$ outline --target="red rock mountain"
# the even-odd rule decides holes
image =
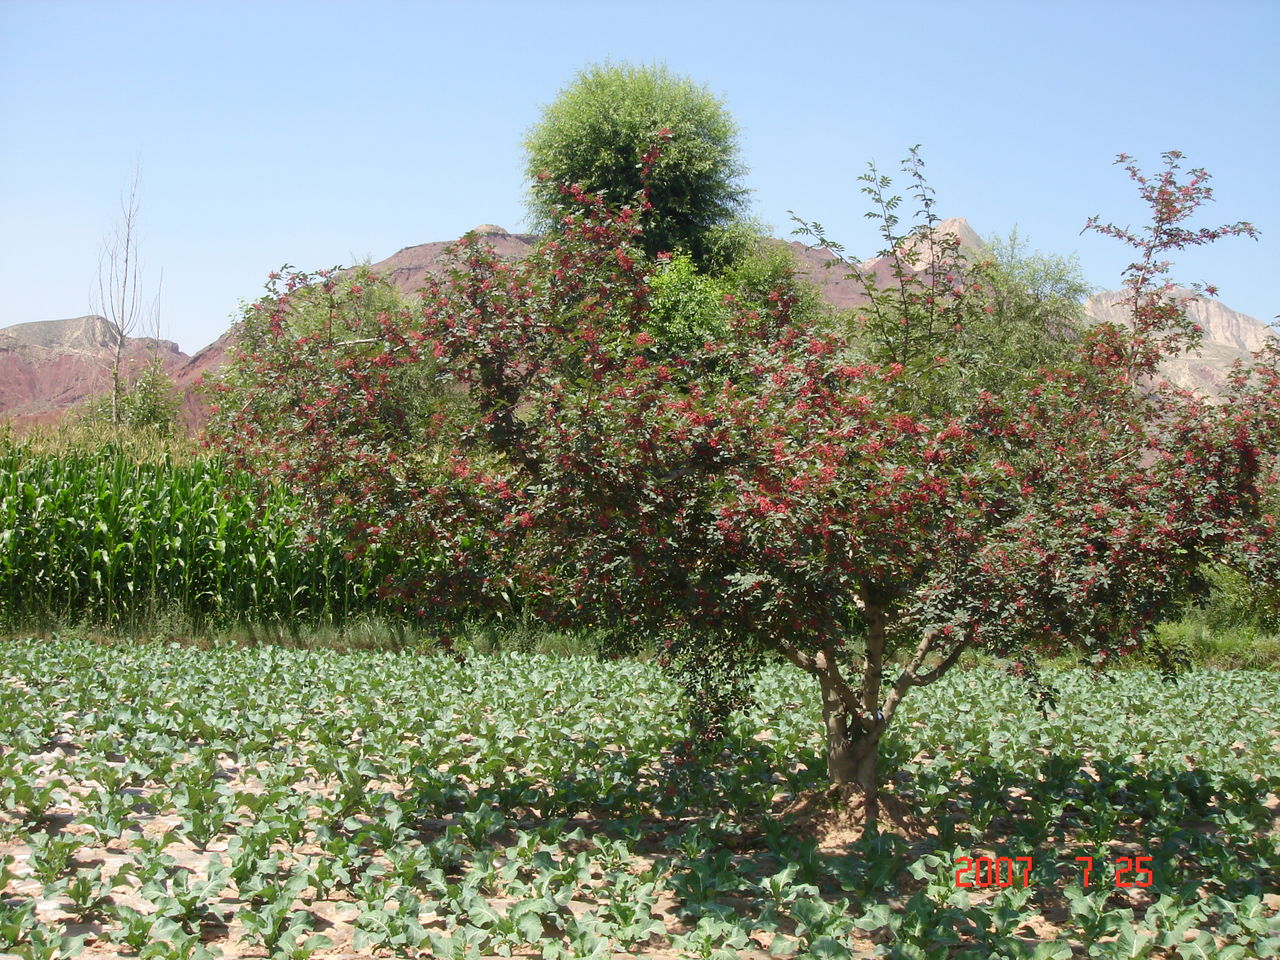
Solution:
[[[0,329],[0,417],[17,425],[55,421],[78,403],[110,388],[110,364],[119,330],[99,316],[25,323]],[[1205,329],[1205,344],[1199,355],[1172,360],[1165,371],[1172,381],[1210,395],[1221,390],[1227,370],[1236,359],[1245,359],[1276,331],[1213,300],[1200,299],[1191,305],[1190,314]],[[190,358],[173,343],[149,338],[128,338],[124,349],[125,371],[138,369],[157,354],[182,394],[182,417],[189,431],[203,426],[208,414],[197,388],[203,373],[221,367],[234,339],[234,327]],[[789,246],[800,262],[802,273],[820,287],[823,298],[840,310],[866,301],[862,284],[832,253],[791,242]],[[418,290],[430,275],[440,275],[445,269],[443,254],[449,243],[439,242],[408,247],[371,266],[407,294]],[[529,234],[512,234],[495,225],[482,225],[473,231],[505,258],[518,259],[529,253],[539,238]],[[1108,292],[1090,297],[1085,311],[1096,320],[1123,322],[1122,293]],[[936,229],[957,234],[962,246],[973,251],[982,248],[981,240],[964,219],[943,220]],[[882,288],[892,282],[892,261],[882,256],[856,265],[859,271],[871,273]]]
[[[371,265],[372,269],[389,280],[404,293],[411,294],[421,288],[429,276],[441,276],[446,270],[444,255],[450,242],[433,242],[404,248],[387,258]],[[504,259],[517,260],[529,254],[540,238],[532,234],[512,234],[500,227],[490,224],[483,224],[470,231],[493,248],[498,255]]]
[[[17,424],[54,421],[80,401],[110,389],[112,361],[120,335],[118,327],[101,317],[91,315],[72,319],[23,323],[0,329],[0,415]],[[156,355],[166,371],[173,375],[188,359],[173,342],[142,337],[126,338],[121,358],[126,379]]]

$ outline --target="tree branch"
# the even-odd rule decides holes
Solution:
[[[861,723],[862,712],[856,695],[840,672],[838,663],[831,648],[823,648],[815,656],[790,647],[780,645],[777,649],[792,663],[803,670],[819,677],[825,677],[835,690],[846,710]],[[864,729],[871,729],[864,724]]]
[[[960,655],[968,648],[967,640],[957,644],[948,655],[932,669],[922,674],[917,674],[911,681],[911,686],[925,686],[937,680],[956,663]]]
[[[961,654],[969,646],[969,637],[964,638],[933,668],[925,673],[918,672],[933,649],[934,642],[941,634],[937,631],[927,631],[922,637],[912,657],[897,679],[883,709],[886,721],[892,717],[897,707],[909,689],[913,687],[927,685],[940,677],[955,664]]]

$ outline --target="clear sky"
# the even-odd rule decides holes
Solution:
[[[227,329],[240,301],[257,297],[267,273],[286,263],[309,269],[387,257],[404,246],[453,238],[482,222],[524,228],[523,137],[544,106],[587,65],[601,61],[662,62],[720,96],[738,124],[754,215],[782,236],[791,230],[787,210],[820,222],[859,259],[878,247],[856,180],[871,159],[890,172],[918,142],[943,216],[965,216],[981,235],[1018,229],[1044,252],[1077,253],[1092,284],[1113,289],[1129,256],[1119,242],[1079,232],[1089,215],[1139,226],[1145,213],[1114,155],[1125,151],[1153,170],[1164,150],[1178,149],[1213,175],[1217,196],[1203,223],[1250,220],[1263,232],[1259,243],[1234,239],[1179,260],[1178,279],[1216,283],[1226,305],[1268,321],[1280,308],[1280,0],[1052,2],[1048,0],[884,3],[657,0],[406,2],[0,0],[0,325],[87,314],[103,238],[112,226],[135,164],[142,170],[141,243],[149,291],[161,281],[160,333],[192,353]]]

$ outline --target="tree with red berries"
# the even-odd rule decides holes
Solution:
[[[1165,251],[1253,230],[1246,224],[1192,231],[1184,222],[1211,196],[1202,170],[1183,181],[1176,153],[1154,179],[1130,168],[1155,216],[1146,235],[1093,224],[1138,246],[1128,274],[1133,324],[1091,329],[1071,364],[993,373],[982,360],[993,333],[982,264],[969,263],[953,238],[939,236],[915,152],[906,165],[926,214],[918,227],[900,235],[891,214],[883,219],[887,248],[899,264],[888,286],[875,287],[852,336],[838,336],[809,322],[783,288],[756,304],[732,301],[701,350],[676,354],[653,334],[649,283],[656,266],[643,252],[644,197],[623,210],[566,185],[575,213],[524,262],[505,263],[471,237],[458,244],[453,272],[428,286],[412,310],[368,310],[346,280],[298,275],[248,311],[238,369],[249,372],[223,405],[220,442],[245,465],[304,489],[316,523],[346,525],[354,550],[382,540],[441,562],[387,587],[414,609],[449,620],[460,608],[500,608],[516,596],[547,620],[595,622],[619,638],[656,638],[694,690],[746,677],[761,657],[783,656],[819,683],[831,785],[862,799],[869,826],[879,819],[878,746],[904,697],[944,675],[968,649],[1030,663],[1036,653],[1076,651],[1097,664],[1140,649],[1154,623],[1196,588],[1201,564],[1226,561],[1273,578],[1278,571],[1276,518],[1264,511],[1258,488],[1275,474],[1280,422],[1280,354],[1237,373],[1221,402],[1209,404],[1159,381],[1158,360],[1195,342],[1183,308],[1163,281]],[[887,213],[898,205],[873,169],[865,188]],[[300,302],[323,301],[325,323],[300,324]],[[439,402],[423,404],[419,388],[429,381]]]

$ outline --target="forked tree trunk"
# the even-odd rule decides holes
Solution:
[[[881,731],[878,723],[875,732],[866,732],[850,714],[832,682],[820,675],[826,743],[827,769],[831,785],[844,793],[853,787],[863,798],[864,830],[872,831],[876,829],[879,821],[879,790],[878,747]]]
[[[875,831],[878,825],[881,808],[878,745],[902,699],[912,687],[929,685],[950,670],[973,639],[969,634],[942,651],[935,648],[944,634],[940,631],[927,631],[921,636],[913,654],[891,683],[884,682],[885,652],[891,606],[869,586],[862,593],[862,611],[866,624],[864,661],[856,685],[844,676],[835,649],[829,645],[813,652],[784,648],[783,653],[797,666],[815,676],[819,682],[826,739],[827,766],[831,787],[843,794],[860,793],[864,803],[864,830]],[[908,820],[891,797],[888,808],[893,821],[904,824]],[[929,670],[924,667],[931,656],[940,656]]]

